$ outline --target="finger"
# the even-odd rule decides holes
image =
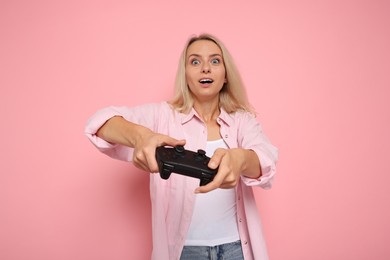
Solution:
[[[213,180],[209,183],[207,185],[201,186],[195,189],[195,193],[206,193],[221,187],[222,183],[223,184],[225,177],[226,179],[226,174],[224,173],[222,169],[220,169],[215,176]]]
[[[155,150],[154,150],[149,153],[146,154],[146,162],[148,166],[150,172],[155,173],[159,172],[158,166],[155,155]]]
[[[149,172],[158,172],[157,162],[156,161],[154,157],[155,155],[155,150],[153,149],[146,149],[144,150],[135,152],[133,156],[133,163],[136,167],[146,171]]]
[[[134,151],[133,157],[132,161],[134,165],[138,168],[139,168],[143,170],[148,170],[147,163],[146,165],[144,153],[141,151]]]
[[[219,188],[220,185],[216,182],[213,181],[207,184],[208,185],[201,186],[195,189],[195,191],[194,191],[196,194],[201,193],[206,193],[216,189]]]
[[[149,168],[146,166],[148,165],[146,165],[140,161],[136,162],[138,161],[133,161],[133,165],[139,169],[144,170],[142,171],[150,172]]]
[[[222,159],[226,153],[226,150],[224,149],[217,149],[214,153],[210,159],[209,164],[208,162],[208,167],[212,169],[216,169],[221,163]]]
[[[172,146],[172,147],[180,145],[184,146],[186,142],[186,140],[182,139],[183,140],[179,140],[168,136],[165,137],[167,138],[164,138],[161,142],[159,146],[167,145],[168,146]]]

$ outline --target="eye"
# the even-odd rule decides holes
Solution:
[[[194,60],[191,60],[191,64],[194,65],[199,65],[200,63],[200,61],[196,59],[192,59]]]
[[[211,62],[213,64],[219,64],[220,63],[220,59],[216,58],[214,59],[212,59]]]

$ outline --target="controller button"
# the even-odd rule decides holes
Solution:
[[[175,169],[174,165],[173,165],[166,163],[164,165],[164,171],[170,171],[170,172],[174,171],[174,167]]]
[[[205,159],[206,158],[207,158],[205,154],[207,153],[203,150],[199,149],[198,151],[194,156],[196,161],[200,161]]]
[[[174,148],[176,152],[181,153],[183,153],[185,150],[183,146],[175,146],[175,148]]]
[[[198,154],[198,155],[202,156],[202,157],[206,155],[206,152],[204,150],[200,149],[199,148],[197,152]]]

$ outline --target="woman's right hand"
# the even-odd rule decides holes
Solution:
[[[133,163],[137,168],[153,173],[159,172],[158,166],[155,155],[156,149],[157,147],[166,145],[168,146],[185,145],[185,140],[178,140],[166,135],[160,134],[154,132],[149,129],[142,126],[137,126],[141,128],[138,131],[138,135],[135,139],[134,144]]]
[[[168,146],[185,145],[185,140],[178,140],[166,135],[156,133],[145,127],[128,121],[119,115],[111,118],[97,131],[96,135],[110,143],[119,144],[134,148],[132,162],[136,167],[145,171],[154,173],[158,172],[158,165],[155,156],[156,147],[167,145]]]

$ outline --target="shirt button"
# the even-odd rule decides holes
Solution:
[[[242,222],[242,220],[243,219],[239,218],[239,222]]]
[[[226,133],[225,138],[228,138],[228,135]]]
[[[246,241],[243,243],[246,245],[249,243]]]

